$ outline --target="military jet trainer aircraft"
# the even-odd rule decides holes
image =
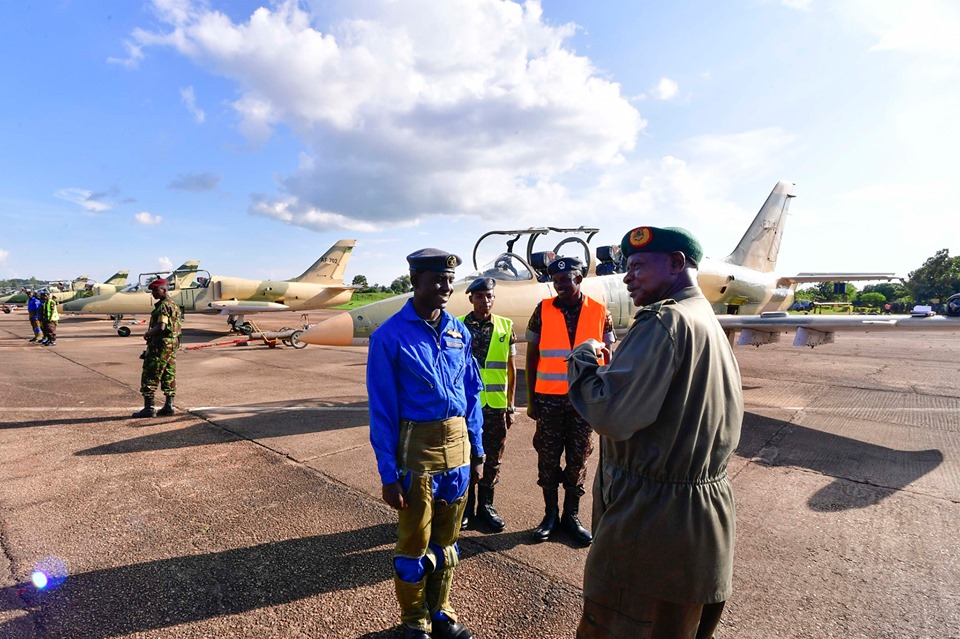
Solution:
[[[892,280],[897,278],[893,273],[802,273],[788,278],[774,274],[790,200],[795,196],[793,183],[782,181],[776,185],[736,248],[726,257],[717,261],[706,257],[700,264],[698,282],[731,340],[740,332],[739,344],[761,345],[779,340],[779,334],[796,330],[795,345],[814,346],[832,342],[835,331],[920,330],[960,330],[960,321],[945,317],[787,315],[786,310],[792,304],[798,283]],[[546,227],[509,231],[493,231],[481,237],[473,249],[474,272],[455,284],[446,310],[457,316],[473,310],[464,289],[476,276],[496,278],[496,312],[513,320],[520,340],[537,302],[555,295],[545,267],[564,249],[567,256],[572,250],[587,266],[582,292],[605,302],[619,331],[628,328],[636,311],[622,281],[625,265],[619,246],[597,246],[595,261],[589,243],[599,229],[582,227],[574,229]],[[299,340],[313,345],[366,345],[372,332],[403,306],[412,293],[369,304],[320,322],[303,333]],[[482,268],[477,268],[477,250],[484,239],[492,235],[511,236],[506,251]],[[566,236],[550,251],[534,252],[534,242],[554,232]],[[523,257],[514,252],[514,244],[522,237],[527,237],[527,251]]]
[[[128,270],[120,270],[109,278],[103,283],[94,282],[86,275],[79,276],[73,280],[59,280],[51,281],[37,287],[37,290],[46,289],[60,303],[79,298],[115,292],[125,285],[129,272]],[[10,313],[13,306],[25,305],[29,301],[25,292],[20,292],[0,299],[0,304],[4,313]]]
[[[232,329],[247,332],[251,330],[249,323],[244,323],[244,315],[264,312],[313,310],[346,303],[351,299],[355,287],[344,285],[342,278],[356,240],[340,240],[298,277],[281,281],[244,279],[211,275],[205,270],[194,270],[182,276],[177,270],[170,275],[169,296],[187,313],[228,314],[228,323]],[[140,275],[137,285],[112,295],[87,298],[64,304],[63,311],[71,313],[95,313],[111,315],[115,320],[115,328],[122,337],[131,333],[127,326],[119,326],[119,322],[124,316],[151,313],[155,302],[146,286],[155,279],[167,276],[167,273],[145,273]]]

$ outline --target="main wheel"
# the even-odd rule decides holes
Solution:
[[[253,326],[248,322],[244,322],[237,326],[237,331],[238,330],[245,335],[250,336],[253,332]]]
[[[126,326],[120,326],[117,330],[118,335],[122,337],[127,337],[131,335],[131,329]]]
[[[956,294],[947,299],[945,306],[946,310],[946,314],[951,317],[960,317],[960,294]]]

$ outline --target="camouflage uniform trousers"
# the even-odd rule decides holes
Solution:
[[[45,339],[49,341],[56,341],[56,336],[57,326],[58,322],[54,321],[42,320],[41,323],[42,332]]]
[[[582,496],[586,479],[586,463],[593,450],[593,429],[576,411],[566,395],[553,395],[536,393],[535,398],[539,411],[539,416],[533,441],[534,447],[538,454],[538,485],[544,488],[556,488],[561,482],[566,490],[574,490]],[[561,456],[565,453],[566,468],[561,468]]]
[[[146,397],[153,396],[158,386],[166,396],[173,397],[176,392],[176,348],[157,348],[150,345],[145,352],[141,380],[141,394]]]
[[[480,485],[491,488],[498,483],[507,434],[506,415],[505,409],[498,409],[485,406],[482,410],[483,414],[482,442],[486,458],[483,470],[483,477],[480,481]]]

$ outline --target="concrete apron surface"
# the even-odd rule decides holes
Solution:
[[[143,326],[133,326],[133,337],[118,338],[107,319],[65,318],[52,349],[28,344],[30,326],[22,309],[0,320],[0,638],[189,637],[399,637],[390,565],[396,516],[380,499],[380,487],[369,443],[364,348],[222,346],[179,353],[176,417],[132,420],[141,403],[138,395]],[[737,495],[738,529],[734,590],[717,637],[960,637],[960,491],[957,458],[960,417],[960,342],[949,334],[838,335],[838,343],[811,350],[782,345],[739,349],[747,410],[742,441],[730,469]],[[508,528],[500,534],[464,531],[453,599],[464,623],[482,637],[573,637],[578,618],[585,549],[575,548],[564,534],[544,544],[532,544],[528,534],[544,513],[531,441],[535,424],[522,414],[510,432],[496,502]],[[229,341],[222,318],[187,316],[184,345]],[[41,592],[29,580],[38,567],[64,579]],[[267,330],[300,325],[299,315],[285,314],[260,321]],[[590,526],[590,494],[581,504],[581,517]]]

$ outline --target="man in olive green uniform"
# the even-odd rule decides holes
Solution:
[[[167,280],[159,279],[150,283],[148,287],[154,297],[157,301],[151,315],[149,326],[143,337],[148,346],[141,356],[144,361],[141,379],[141,393],[144,399],[144,406],[142,410],[133,414],[133,417],[171,416],[175,413],[173,403],[176,390],[176,354],[180,344],[182,314],[180,309],[167,295]],[[165,405],[157,412],[154,406],[154,396],[158,385],[166,396]]]
[[[628,260],[624,281],[638,311],[625,339],[611,358],[609,350],[593,340],[572,351],[567,372],[571,402],[601,436],[601,462],[594,481],[593,542],[584,570],[584,609],[577,638],[707,639],[712,637],[731,589],[735,526],[733,490],[726,473],[728,461],[738,444],[743,413],[741,379],[733,351],[709,304],[697,285],[697,265],[703,256],[699,243],[687,231],[677,228],[638,227],[625,236],[620,246]]]
[[[474,280],[465,290],[475,310],[459,318],[472,334],[472,353],[479,366],[484,389],[480,394],[483,417],[483,445],[486,456],[482,479],[477,487],[471,484],[461,527],[467,529],[472,521],[480,521],[485,528],[493,532],[501,532],[506,525],[494,506],[495,486],[498,482],[508,429],[513,425],[515,411],[516,369],[515,361],[517,340],[511,319],[491,313],[494,308],[496,279],[481,277]]]

